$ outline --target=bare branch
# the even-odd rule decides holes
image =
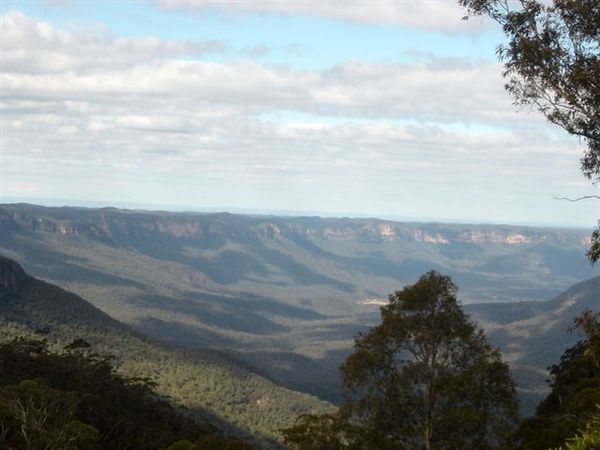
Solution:
[[[556,200],[565,200],[571,202],[577,202],[582,200],[593,199],[600,199],[600,195],[586,195],[588,196],[584,196],[572,199],[573,198],[563,197],[552,197]]]

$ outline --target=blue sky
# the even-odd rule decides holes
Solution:
[[[584,147],[531,111],[516,111],[504,89],[495,49],[503,37],[492,24],[461,20],[463,13],[452,1],[411,2],[355,1],[285,2],[164,0],[152,2],[2,1],[2,195],[6,201],[23,198],[46,203],[58,198],[80,203],[148,205],[190,209],[275,210],[438,219],[593,226],[599,211],[595,203],[561,203],[552,197],[588,195],[596,190],[579,173],[578,162]]]
[[[453,33],[381,24],[347,22],[321,17],[272,15],[251,12],[234,14],[219,9],[201,10],[194,13],[165,10],[150,2],[130,1],[92,1],[73,3],[57,3],[44,1],[14,2],[9,0],[2,4],[3,11],[17,9],[29,15],[63,26],[72,24],[92,26],[106,26],[114,35],[132,37],[151,35],[170,40],[183,40],[192,39],[202,41],[217,40],[227,44],[227,51],[206,55],[207,59],[219,61],[247,57],[247,52],[267,50],[257,58],[266,64],[282,64],[305,69],[324,69],[348,60],[391,62],[411,61],[435,56],[439,58],[460,58],[470,60],[495,60],[495,48],[502,36],[498,30],[492,29],[485,33]],[[470,24],[465,23],[463,28],[467,31]]]

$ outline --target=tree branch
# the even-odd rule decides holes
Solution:
[[[591,199],[600,199],[600,195],[586,195],[588,196],[584,196],[572,199],[573,198],[563,197],[552,197],[556,200],[564,200],[572,202],[577,202],[582,200]]]

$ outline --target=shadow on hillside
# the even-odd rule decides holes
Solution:
[[[267,297],[260,296],[250,293],[240,293],[240,296],[234,296],[192,292],[182,292],[182,296],[193,301],[209,302],[217,304],[225,304],[229,307],[237,308],[252,313],[263,313],[271,315],[275,315],[286,318],[302,320],[313,320],[322,319],[324,316],[315,311],[297,306],[288,305]]]
[[[271,438],[260,435],[255,435],[248,431],[238,427],[225,419],[212,412],[200,407],[190,407],[185,409],[193,416],[208,422],[218,430],[222,430],[227,437],[244,440],[246,442],[250,443],[254,448],[258,448],[266,450],[283,450],[287,449],[283,445]]]
[[[203,272],[214,281],[221,284],[228,285],[244,280],[249,275],[264,277],[271,273],[274,267],[288,276],[297,284],[306,285],[316,285],[320,284],[332,286],[345,292],[354,292],[354,286],[328,277],[304,265],[285,253],[267,247],[257,239],[240,239],[232,241],[245,249],[225,249],[210,258],[201,256],[203,250],[212,250],[224,248],[224,241],[217,246],[207,247],[205,240],[163,238],[159,240],[141,239],[131,239],[121,245],[132,248],[154,258],[175,262],[187,265]],[[199,256],[190,256],[190,249],[198,250]]]
[[[55,250],[49,250],[38,244],[30,244],[27,238],[11,237],[10,240],[3,241],[2,245],[7,248],[18,248],[20,253],[27,254],[35,254],[35,262],[33,263],[27,258],[16,257],[15,259],[23,266],[27,273],[37,278],[48,279],[58,282],[74,282],[105,286],[114,286],[144,288],[144,284],[116,275],[103,272],[97,269],[89,269],[83,266],[90,263],[88,259],[71,255]]]
[[[339,367],[348,355],[351,349],[328,350],[323,358],[312,358],[292,352],[257,351],[247,352],[237,352],[231,351],[227,352],[236,359],[244,362],[246,366],[250,366],[249,370],[274,382],[279,385],[293,390],[307,393],[337,405],[342,401]]]
[[[252,312],[251,308],[241,309],[224,303],[222,297],[218,303],[213,300],[205,301],[201,299],[194,300],[170,297],[151,294],[144,294],[129,298],[128,302],[143,308],[163,310],[164,314],[153,312],[153,316],[158,320],[168,320],[170,326],[176,324],[170,313],[178,313],[186,315],[206,325],[233,331],[264,335],[288,331],[287,327],[276,323]]]

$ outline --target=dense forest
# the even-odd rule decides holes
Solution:
[[[0,340],[9,341],[17,337],[46,340],[48,348],[56,353],[75,340],[82,339],[91,345],[95,354],[112,357],[112,364],[120,374],[130,379],[146,379],[153,383],[158,394],[187,409],[188,413],[205,421],[209,421],[228,434],[246,439],[262,448],[276,448],[280,446],[277,442],[281,437],[280,429],[292,424],[299,413],[332,411],[332,406],[309,395],[287,390],[254,373],[250,368],[228,357],[212,351],[185,351],[150,340],[103,313],[79,297],[50,284],[28,277],[16,263],[2,257],[0,261],[0,272],[3,284],[0,288]]]
[[[212,426],[196,421],[156,394],[151,387],[153,383],[146,379],[127,379],[117,373],[111,363],[111,358],[95,354],[88,343],[82,340],[75,340],[58,353],[50,351],[45,341],[17,338],[0,346],[0,447],[8,449],[149,449],[181,448],[186,442],[189,449],[214,449],[249,450],[251,446],[242,442],[220,437]]]

